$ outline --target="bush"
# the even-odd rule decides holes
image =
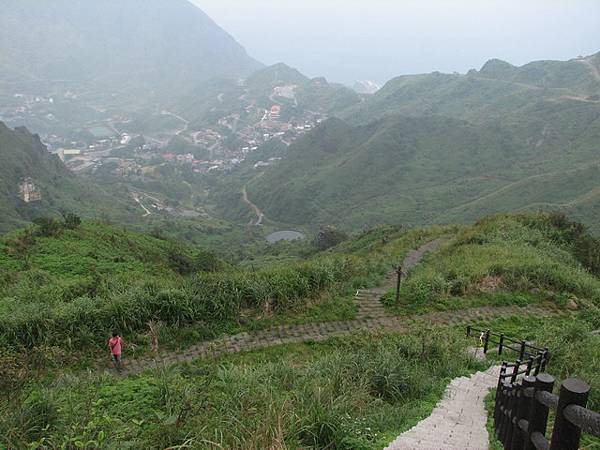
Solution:
[[[82,221],[80,217],[72,213],[62,213],[63,219],[63,227],[70,230],[74,230],[80,226]]]
[[[62,228],[61,223],[56,220],[56,219],[48,217],[41,217],[34,220],[33,222],[37,227],[35,233],[37,236],[44,237],[53,237],[57,236],[60,232]]]
[[[320,229],[315,239],[315,245],[319,250],[323,251],[335,246],[339,244],[348,238],[348,235],[345,233],[332,226],[325,226]]]

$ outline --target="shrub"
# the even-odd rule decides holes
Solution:
[[[57,236],[60,232],[62,228],[60,222],[53,218],[47,217],[40,217],[33,221],[37,227],[35,231],[35,235],[42,237],[52,237]]]
[[[339,244],[348,238],[348,235],[345,233],[332,226],[325,226],[320,229],[315,239],[315,245],[318,249],[322,251],[335,246]]]
[[[80,226],[82,221],[80,217],[72,213],[68,212],[64,212],[63,214],[62,212],[63,220],[63,227],[70,230],[74,230]]]

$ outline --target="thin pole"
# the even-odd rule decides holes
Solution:
[[[402,266],[399,266],[397,270],[397,277],[396,296],[396,304],[399,304],[400,298],[400,290],[402,278]]]

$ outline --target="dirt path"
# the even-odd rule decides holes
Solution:
[[[253,211],[257,218],[256,221],[251,220],[248,225],[257,226],[261,226],[265,217],[264,213],[252,202],[248,198],[246,186],[244,186],[242,192],[243,196],[243,200]]]
[[[371,308],[361,309],[360,303],[364,301],[359,298],[359,313],[356,320],[326,322],[297,325],[283,325],[260,331],[241,333],[206,342],[199,343],[179,352],[164,352],[154,357],[149,357],[126,361],[127,370],[124,375],[135,374],[154,368],[184,362],[189,362],[204,356],[211,356],[265,348],[277,345],[310,341],[321,341],[333,337],[345,336],[358,332],[380,333],[385,331],[406,332],[415,324],[428,325],[434,324],[447,326],[466,325],[474,321],[491,319],[496,317],[529,315],[536,316],[547,316],[560,314],[555,308],[537,306],[481,307],[458,311],[443,311],[405,317],[392,316],[382,308],[375,311]],[[430,242],[409,253],[405,259],[403,267],[407,273],[421,261],[425,253],[438,249],[447,239],[441,238]],[[393,278],[388,277],[385,285],[377,289],[358,291],[368,295],[367,304],[380,304],[379,297],[381,292],[386,292]]]
[[[592,63],[587,59],[579,59],[578,62],[583,64],[587,66],[596,80],[600,81],[600,70]]]

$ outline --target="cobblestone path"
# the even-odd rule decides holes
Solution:
[[[331,337],[345,336],[358,332],[406,331],[416,324],[429,325],[433,324],[450,326],[468,324],[474,321],[506,316],[521,316],[525,315],[542,316],[556,315],[560,312],[552,307],[533,306],[481,307],[457,311],[434,312],[415,316],[392,316],[385,310],[379,301],[379,297],[389,289],[394,282],[394,274],[390,274],[381,288],[358,291],[359,312],[356,320],[323,322],[298,325],[283,325],[256,332],[245,332],[197,344],[178,352],[163,352],[155,356],[139,358],[126,361],[124,375],[135,374],[156,367],[190,361],[205,356],[217,356],[222,354],[259,349],[284,344],[326,340]],[[409,253],[404,261],[403,267],[405,274],[419,263],[425,253],[436,249],[447,240],[442,238],[432,241]]]

